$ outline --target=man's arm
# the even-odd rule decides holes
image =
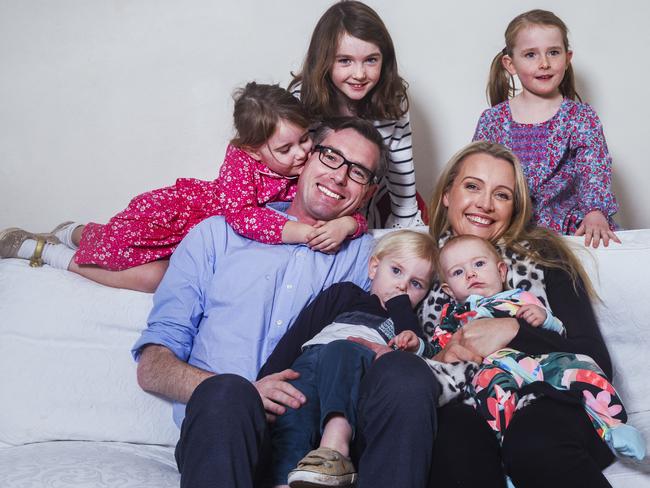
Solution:
[[[138,361],[137,374],[138,383],[145,391],[184,403],[188,402],[193,392],[201,382],[216,374],[187,364],[203,314],[203,295],[208,292],[215,262],[215,250],[224,247],[222,241],[224,224],[205,222],[194,228],[183,241],[174,254],[167,272],[154,297],[154,306],[148,321],[148,326],[132,349],[133,357]],[[290,371],[283,371],[254,384],[260,395],[269,420],[275,415],[283,413],[286,405],[297,409],[305,401],[304,396],[286,381],[297,378],[297,373]]]
[[[137,368],[137,378],[139,386],[145,391],[171,399],[182,403],[186,403],[197,386],[204,380],[214,375],[213,373],[197,368],[177,358],[175,354],[166,347],[154,344],[150,344],[142,348]]]
[[[137,370],[138,383],[142,389],[150,393],[162,396],[186,404],[194,391],[201,382],[216,374],[192,366],[178,359],[173,352],[163,346],[152,344],[144,347],[141,352]],[[286,410],[286,406],[293,408],[299,408],[306,400],[305,396],[288,382],[299,377],[298,373],[289,369],[270,375],[253,383],[262,400],[268,421],[273,421],[276,415],[282,415]]]
[[[181,243],[172,257],[169,267],[154,296],[152,310],[147,321],[147,327],[132,348],[133,357],[138,361],[137,374],[138,384],[147,391],[185,404],[198,384],[213,374],[188,365],[188,361],[203,314],[203,303],[202,296],[207,286],[214,263],[214,243],[210,224],[202,223],[191,231]]]

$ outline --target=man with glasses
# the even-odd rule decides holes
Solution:
[[[314,150],[308,160],[299,179],[295,198],[288,213],[297,217],[299,222],[309,222],[310,218],[322,221],[331,220],[337,216],[350,215],[364,205],[376,190],[376,184],[387,168],[387,153],[381,137],[372,124],[357,118],[337,118],[323,123],[316,130],[313,137],[314,143]],[[309,208],[308,214],[302,216],[295,213]],[[376,164],[368,164],[375,159]]]
[[[312,251],[304,245],[268,245],[244,238],[231,230],[222,217],[211,217],[194,228],[180,244],[155,295],[148,325],[131,351],[138,362],[138,382],[144,390],[174,400],[174,420],[182,428],[175,457],[181,474],[181,487],[246,488],[260,485],[270,457],[268,423],[289,408],[299,408],[307,399],[287,381],[299,376],[289,369],[255,381],[260,368],[304,306],[332,284],[348,280],[368,290],[369,286],[367,267],[373,241],[370,235],[344,242],[335,256]],[[409,353],[384,354],[367,373],[360,391],[368,400],[359,403],[359,486],[399,486],[390,479],[404,474],[387,459],[394,459],[396,445],[409,475],[421,472],[428,477],[430,454],[420,448],[418,439],[433,438],[435,425],[433,379],[424,362]],[[381,136],[370,122],[354,118],[342,118],[325,122],[314,132],[315,151],[309,156],[298,182],[294,202],[271,204],[276,210],[310,225],[353,213],[366,203],[386,169],[387,154]],[[415,400],[407,419],[400,414]]]

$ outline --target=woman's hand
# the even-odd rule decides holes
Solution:
[[[353,336],[347,338],[347,340],[360,344],[375,352],[375,360],[377,359],[386,353],[394,351],[392,348],[382,344],[375,343],[359,337],[351,337]]]
[[[618,243],[622,242],[611,229],[607,220],[607,219],[602,212],[596,210],[590,212],[586,215],[575,233],[576,236],[585,236],[585,246],[588,247],[591,245],[596,248],[600,245],[601,238],[606,248],[609,244],[610,239]]]
[[[466,325],[454,334],[453,339],[462,331],[462,335],[459,338],[460,344],[481,357],[485,357],[507,346],[517,334],[519,330],[519,324],[515,318],[483,318],[472,322]]]
[[[440,362],[447,363],[462,361],[468,361],[478,363],[482,362],[483,358],[467,347],[463,345],[464,337],[464,330],[462,328],[455,332],[442,351],[435,355],[432,359]]]

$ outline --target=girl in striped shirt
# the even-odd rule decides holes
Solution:
[[[300,98],[312,117],[319,119],[338,116],[351,115],[371,120],[382,135],[389,150],[389,171],[379,184],[379,188],[368,205],[367,216],[369,228],[391,227],[405,227],[423,224],[416,198],[415,172],[412,148],[411,128],[409,118],[409,103],[406,91],[407,83],[399,76],[393,42],[382,20],[374,10],[359,1],[346,1],[334,4],[322,16],[315,27],[301,71],[293,77],[288,90]],[[390,212],[387,217],[376,205],[387,193],[390,198]]]

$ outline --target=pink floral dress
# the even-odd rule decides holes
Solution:
[[[189,178],[178,179],[174,185],[150,191],[135,197],[125,209],[110,219],[107,224],[89,223],[85,227],[75,259],[76,264],[93,264],[109,270],[123,270],[157,260],[168,258],[191,229],[204,219],[216,215],[223,215],[236,232],[251,239],[268,244],[280,244],[282,240],[282,229],[288,219],[264,205],[269,202],[294,200],[297,178],[288,178],[275,173],[242,150],[231,145],[227,148],[224,162],[220,169],[218,180],[208,181]],[[353,237],[363,234],[367,229],[365,219],[359,215],[354,215],[360,226]]]

